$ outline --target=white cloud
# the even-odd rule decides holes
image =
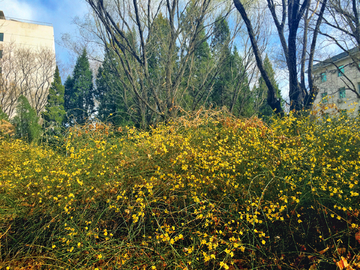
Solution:
[[[34,6],[29,3],[17,0],[4,0],[0,1],[2,11],[4,12],[5,16],[5,17],[22,18],[20,19],[31,20],[36,20],[36,10]]]

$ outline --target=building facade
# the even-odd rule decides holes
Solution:
[[[327,113],[331,113],[340,112],[355,116],[359,114],[360,94],[360,70],[359,61],[360,53],[358,48],[353,49],[339,54],[313,66],[314,85],[319,89],[318,93],[314,103],[314,107],[320,107]]]
[[[7,20],[3,12],[4,11],[0,11],[0,47],[1,47],[7,44],[16,44],[18,47],[38,49],[39,47],[48,49],[55,53],[54,30],[51,24],[37,22],[25,21],[17,19],[9,18]]]
[[[6,18],[3,12],[0,10],[0,71],[1,75],[0,80],[0,105],[3,111],[12,117],[16,114],[15,109],[18,97],[22,95],[26,96],[31,104],[36,110],[38,114],[43,110],[47,100],[48,90],[51,84],[56,66],[55,53],[54,30],[52,25],[44,23],[25,21],[12,18]]]

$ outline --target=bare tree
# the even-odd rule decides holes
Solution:
[[[289,88],[290,110],[299,110],[305,108],[309,108],[313,102],[317,94],[316,89],[313,85],[312,70],[312,64],[316,46],[319,29],[327,2],[327,0],[320,1],[300,0],[279,1],[267,0],[267,6],[277,31],[283,53],[289,74]],[[253,24],[249,19],[248,13],[240,0],[233,0],[235,6],[241,15],[247,27],[256,59],[257,65],[268,88],[268,103],[272,109],[282,112],[280,104],[280,99],[276,95],[275,89],[270,80],[268,75],[265,70],[263,64],[262,56],[258,48],[257,41],[255,37]],[[320,5],[320,10],[317,15],[315,25],[311,35],[310,49],[308,49],[309,20],[313,18],[314,13],[309,9],[312,7],[317,10]],[[305,74],[305,64],[308,68],[308,89],[305,85]],[[302,27],[303,38],[300,38],[304,43],[299,48],[299,30]],[[298,58],[299,53],[302,56],[299,64]],[[298,64],[303,67],[298,71]]]
[[[328,0],[328,4],[325,11],[324,20],[326,27],[319,32],[328,39],[330,43],[335,44],[353,61],[346,66],[356,69],[360,72],[360,67],[358,63],[360,62],[360,21],[359,19],[360,5],[359,1],[353,0]],[[346,84],[346,89],[352,91],[359,99],[360,97],[357,87],[349,77],[345,73],[340,79]],[[323,62],[333,65],[335,72],[340,69],[331,57]]]
[[[2,57],[0,60],[0,65],[2,69],[0,80],[0,105],[5,113],[10,117],[14,116],[17,99],[22,95],[26,96],[32,106],[36,111],[39,116],[47,101],[48,90],[52,82],[55,66],[55,54],[50,50],[43,48],[39,48],[35,49],[19,47],[12,43],[4,46]]]
[[[360,46],[360,35],[359,6],[359,2],[355,0],[329,0],[324,17],[324,22],[331,28],[327,28],[328,32],[322,31],[321,33],[330,39],[342,49],[342,50],[347,51],[355,46]]]
[[[170,117],[176,116],[181,109],[181,104],[189,90],[193,91],[191,104],[187,103],[188,108],[195,109],[205,103],[211,91],[214,78],[221,67],[221,58],[214,57],[208,61],[205,71],[196,87],[192,84],[193,80],[185,76],[188,71],[196,69],[196,59],[194,55],[196,51],[212,34],[214,27],[214,19],[216,12],[221,13],[226,18],[231,11],[231,7],[217,1],[207,0],[196,1],[192,0],[185,1],[173,0],[120,1],[86,0],[92,9],[96,20],[97,34],[109,50],[113,50],[117,55],[126,76],[125,87],[133,93],[137,101],[136,109],[141,117],[141,122],[144,127],[155,119],[166,120]],[[233,35],[237,30],[241,26],[236,26]]]

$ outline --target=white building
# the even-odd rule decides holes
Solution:
[[[36,110],[38,114],[43,110],[47,100],[48,90],[51,84],[56,65],[55,54],[54,29],[51,24],[21,20],[12,18],[6,18],[3,12],[0,10],[0,70],[1,74],[0,81],[0,105],[3,111],[7,113],[10,117],[14,116],[17,99],[21,95],[25,95],[28,99],[30,103]]]
[[[313,66],[314,84],[319,90],[313,106],[325,108],[325,111],[331,113],[338,111],[345,112],[349,115],[355,115],[359,114],[360,92],[360,74],[359,61],[360,53],[358,48],[353,49],[339,54],[332,57]]]
[[[37,49],[40,47],[49,49],[55,53],[54,30],[51,24],[29,21],[22,20],[10,18],[6,18],[3,12],[4,11],[0,11],[0,47],[4,44],[15,44],[20,47],[23,47]]]

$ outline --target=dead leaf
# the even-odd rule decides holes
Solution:
[[[339,268],[340,270],[345,269],[350,266],[347,262],[346,258],[342,257],[341,256],[341,260],[338,262],[336,262],[336,264]]]

